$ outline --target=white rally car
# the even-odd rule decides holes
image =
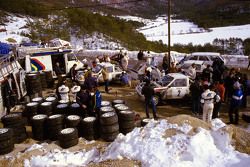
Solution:
[[[154,101],[157,106],[162,100],[173,99],[181,99],[187,96],[190,92],[189,88],[191,83],[189,77],[180,73],[170,73],[166,75],[160,80],[151,82],[151,84],[154,88],[155,93],[154,97]],[[136,87],[136,91],[140,98],[144,100],[144,94],[143,96],[141,92],[142,90],[143,85],[144,87],[145,82],[140,82]]]

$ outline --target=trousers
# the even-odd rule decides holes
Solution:
[[[214,109],[214,105],[215,104],[211,103],[206,104],[206,102],[203,106],[203,121],[210,123],[212,119],[213,109]]]

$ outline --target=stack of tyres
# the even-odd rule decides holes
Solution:
[[[74,146],[78,144],[78,130],[74,128],[68,128],[61,130],[59,134],[59,138],[58,138],[60,146],[63,148],[68,148]]]
[[[97,138],[98,138],[99,134],[98,133],[97,125],[97,121],[95,117],[87,117],[83,119],[82,120],[80,126],[80,132],[81,136],[85,138],[87,140],[93,140]]]
[[[34,102],[38,102],[36,103],[40,104],[44,101],[42,97],[37,97],[35,98],[34,98],[30,101]]]
[[[0,128],[0,155],[3,155],[9,153],[14,149],[13,134],[13,130],[8,128]]]
[[[36,115],[31,118],[32,131],[33,137],[36,140],[41,141],[47,139],[46,132],[47,132],[46,125],[47,115],[39,114],[41,115]]]
[[[119,129],[118,118],[117,114],[114,112],[108,112],[101,115],[100,121],[101,127],[100,125],[101,131],[101,136],[105,141],[112,142],[116,138],[119,133]]]
[[[120,132],[124,134],[126,134],[130,132],[134,129],[135,125],[135,113],[132,111],[127,110],[123,111],[120,111],[118,115],[119,121]]]
[[[68,108],[68,104],[66,103],[62,104],[58,104],[56,107],[56,111],[55,109],[56,114],[60,114],[65,115],[67,112]]]
[[[30,95],[34,95],[32,94],[38,93],[42,91],[42,86],[40,81],[40,77],[39,73],[30,73],[26,75],[26,81],[27,93]]]
[[[48,117],[46,125],[47,125],[47,130],[48,138],[53,141],[53,140],[57,140],[58,138],[58,136],[60,132],[64,127],[64,119],[63,115],[59,114],[55,114],[57,115],[53,115]]]
[[[70,110],[69,108],[70,114],[75,115],[77,115],[83,117],[85,116],[85,114],[83,110],[79,104],[77,103],[72,103],[70,106]]]
[[[40,72],[40,79],[41,85],[43,89],[47,88],[47,85],[46,76],[45,72],[41,71]]]
[[[125,104],[125,101],[120,99],[117,99],[112,101],[112,106],[115,106],[117,104]]]
[[[80,124],[81,120],[81,117],[77,115],[70,115],[66,117],[65,122],[66,128],[78,128]]]
[[[46,103],[47,102],[51,102],[52,104],[52,108],[55,109],[58,102],[57,98],[52,96],[45,98]]]
[[[54,84],[54,79],[53,78],[52,71],[44,71],[46,77],[47,87],[48,88],[53,88]]]
[[[2,117],[2,122],[5,128],[12,128],[13,130],[13,139],[14,143],[20,143],[27,139],[27,135],[25,126],[27,122],[27,121],[22,115],[17,113],[13,113],[13,114],[6,115]]]
[[[111,106],[111,103],[108,101],[102,101],[101,103],[101,107],[104,107]]]
[[[36,102],[29,102],[31,103],[27,103],[25,107],[25,109],[22,114],[22,115],[28,119],[29,122],[31,117],[32,118],[35,114],[36,115],[38,111],[38,106],[40,105]]]
[[[39,114],[43,114],[48,115],[48,116],[52,114],[53,106],[52,107],[52,102],[44,102],[40,104],[38,112]]]

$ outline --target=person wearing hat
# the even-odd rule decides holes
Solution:
[[[212,92],[209,88],[209,83],[207,82],[205,82],[203,83],[204,91],[201,96],[201,103],[203,106],[203,121],[210,123],[212,119],[213,110],[214,108],[214,104],[215,102],[219,102],[220,101],[220,97],[213,91]]]
[[[73,84],[73,88],[72,86],[71,91],[73,96],[73,100],[71,101],[76,102],[76,96],[79,91],[80,91],[81,87],[74,82]]]
[[[61,100],[65,101],[66,102],[70,101],[69,100],[69,94],[68,96],[69,91],[69,87],[67,86],[66,85],[66,81],[64,80],[62,84],[58,89],[59,95],[60,93]]]
[[[145,99],[145,106],[146,114],[147,118],[150,118],[148,110],[150,104],[151,106],[152,104],[153,115],[154,119],[157,119],[156,112],[156,106],[153,100],[153,97],[155,93],[153,88],[154,87],[150,86],[150,81],[149,79],[145,79],[145,84],[142,89],[142,94],[144,95]]]
[[[243,96],[243,92],[241,86],[241,85],[238,80],[234,83],[234,86],[233,84],[234,89],[230,105],[229,114],[229,122],[230,120],[229,124],[238,124],[239,116],[239,111],[238,111],[241,105]],[[234,119],[233,115],[234,113],[235,117]]]
[[[195,80],[196,76],[196,65],[194,63],[188,68],[187,75],[193,80]]]

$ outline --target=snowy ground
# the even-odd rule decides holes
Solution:
[[[70,152],[66,150],[61,151],[59,150],[55,150],[47,153],[41,156],[33,156],[30,160],[26,159],[25,162],[25,167],[30,167],[34,166],[38,167],[53,166],[83,166],[88,164],[91,162],[100,162],[111,159],[120,159],[127,158],[140,161],[144,167],[202,167],[200,166],[209,167],[237,167],[248,166],[250,162],[250,156],[234,150],[233,148],[228,134],[222,129],[225,125],[221,120],[215,119],[212,123],[212,130],[206,130],[202,128],[198,128],[195,130],[195,134],[190,134],[190,130],[194,128],[187,123],[180,126],[169,123],[165,120],[157,121],[151,121],[145,128],[136,128],[130,133],[125,136],[121,134],[118,136],[116,140],[109,145],[105,152],[101,153],[95,148],[88,151],[84,150],[76,152]],[[36,145],[32,146],[30,150],[37,148],[41,150],[43,146]],[[167,130],[176,132],[171,135],[167,136],[166,133]]]
[[[202,45],[206,43],[212,43],[215,38],[224,39],[228,39],[231,37],[245,39],[250,37],[250,24],[246,25],[236,26],[221,27],[217,27],[206,30],[203,28],[199,27],[193,23],[182,20],[171,20],[171,45],[179,43],[184,44],[192,43],[196,45],[200,44]],[[162,40],[166,45],[168,41],[167,32],[168,34],[167,17],[158,17],[157,19],[153,20],[144,19],[132,16],[124,16],[120,18],[128,20],[138,21],[142,22],[146,24],[146,26],[139,28],[138,31],[144,34],[148,40],[155,41]]]

